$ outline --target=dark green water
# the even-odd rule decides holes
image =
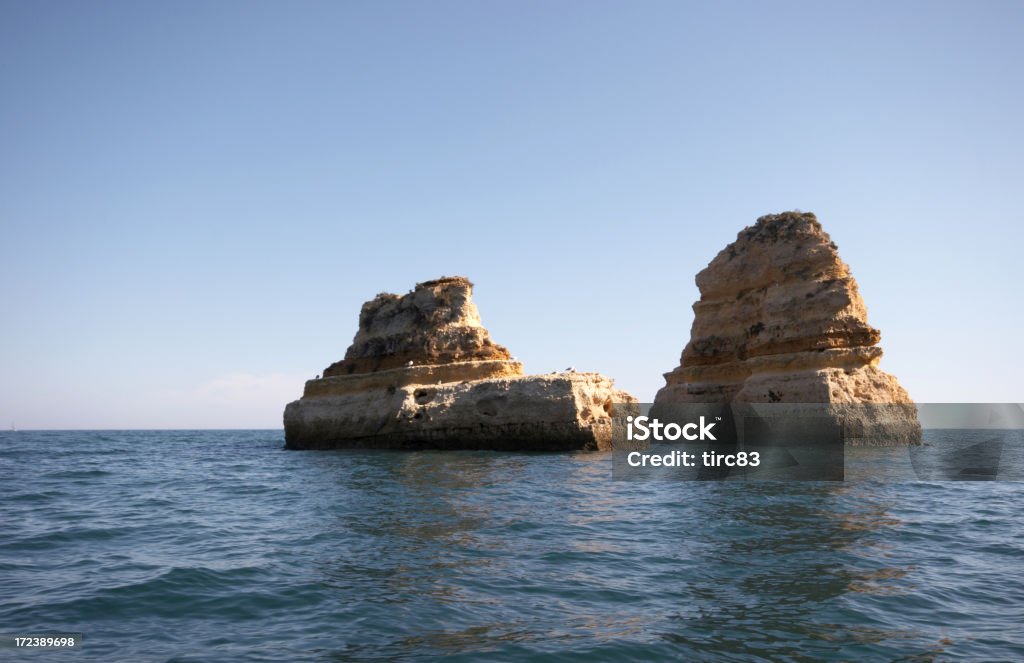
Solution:
[[[924,661],[1024,659],[1024,484],[1005,482],[691,483],[612,481],[608,454],[523,455],[482,452],[295,452],[282,450],[282,434],[275,431],[23,432],[0,434],[0,633],[75,631],[86,636],[80,651],[0,651],[0,661],[348,661],[446,657],[450,660]],[[867,469],[900,451],[873,450],[851,462]]]

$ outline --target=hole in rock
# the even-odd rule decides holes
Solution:
[[[476,406],[479,413],[488,416],[496,416],[504,402],[504,398],[500,397],[495,398],[486,398],[477,402]]]

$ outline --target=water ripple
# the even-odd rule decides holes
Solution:
[[[865,481],[836,484],[631,483],[610,481],[610,458],[600,454],[504,454],[484,452],[282,452],[280,433],[257,431],[97,432],[0,433],[0,621],[5,631],[82,631],[86,638],[82,651],[47,653],[100,661],[359,661],[443,656],[451,660],[753,660],[1024,660],[1024,500],[1017,484]],[[873,464],[887,451],[871,450]]]

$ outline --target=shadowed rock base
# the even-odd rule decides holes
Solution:
[[[518,376],[429,385],[411,384],[305,398],[288,405],[285,412],[286,447],[294,449],[368,448],[411,449],[481,449],[537,451],[610,449],[612,437],[611,406],[629,397],[614,388],[611,380],[594,372],[545,376]]]

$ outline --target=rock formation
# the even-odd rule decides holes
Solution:
[[[665,375],[666,385],[656,395],[655,407],[685,403],[792,403],[832,405],[831,412],[843,412],[848,431],[859,431],[847,440],[885,444],[915,443],[921,433],[910,397],[895,378],[876,367],[882,355],[879,331],[868,324],[866,310],[848,266],[840,260],[836,246],[812,213],[788,212],[759,218],[754,226],[746,228],[695,277],[701,296],[694,309],[691,337],[682,354],[680,367]],[[891,404],[885,407],[867,407],[853,404]]]
[[[358,331],[343,360],[328,366],[321,378],[307,381],[302,399],[288,404],[284,413],[286,447],[295,449],[356,447],[379,448],[460,448],[520,450],[610,449],[612,432],[611,405],[636,402],[632,396],[613,387],[613,380],[599,374],[570,372],[538,376],[523,375],[522,364],[511,357],[507,349],[493,342],[472,301],[472,284],[464,277],[448,277],[417,284],[414,290],[403,296],[383,293],[362,306]]]

